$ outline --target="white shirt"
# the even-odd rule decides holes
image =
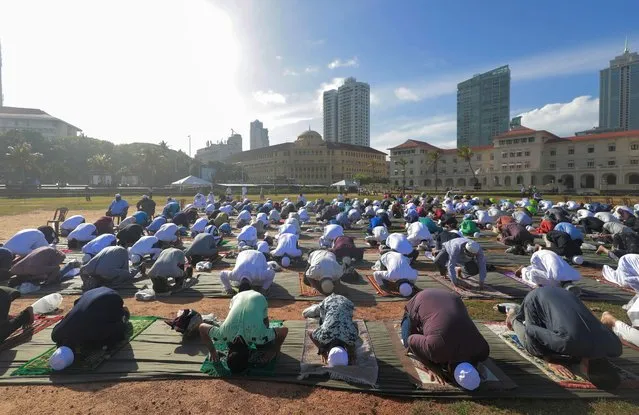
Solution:
[[[10,250],[14,255],[23,256],[40,247],[49,246],[43,233],[36,229],[26,229],[18,232],[5,243],[4,248]]]
[[[380,261],[386,268],[386,275],[384,278],[390,281],[396,281],[401,279],[405,279],[411,281],[417,280],[418,272],[410,266],[410,259],[400,253],[391,251],[386,253],[381,256]]]
[[[532,225],[533,222],[531,217],[529,216],[525,213],[521,211],[516,211],[512,213],[512,216],[517,223],[524,226]]]
[[[213,204],[208,204],[205,208],[205,213],[208,215],[214,212],[215,210],[215,205]]]
[[[489,213],[489,212],[482,210],[478,210],[474,212],[477,218],[477,223],[485,225],[486,224],[493,223],[494,220]]]
[[[286,255],[293,257],[299,257],[302,255],[302,251],[297,247],[298,241],[298,236],[290,233],[286,233],[279,236],[277,242],[277,246],[271,253],[271,255],[279,257]]]
[[[566,208],[569,210],[576,210],[579,206],[579,204],[577,202],[573,201],[568,201],[566,204]]]
[[[407,239],[415,241],[429,240],[432,239],[431,235],[428,229],[425,225],[420,222],[415,222],[410,224],[407,230],[408,237]]]
[[[577,212],[578,219],[582,219],[587,217],[591,217],[595,216],[594,213],[586,209],[579,209]]]
[[[116,240],[116,236],[112,234],[102,234],[89,242],[82,247],[82,252],[89,255],[93,256],[97,255],[100,251],[108,246],[113,245]]]
[[[207,204],[214,204],[215,200],[215,197],[213,193],[211,192],[210,192],[207,197],[206,200]]]
[[[297,235],[297,230],[294,224],[288,223],[286,223],[279,226],[279,237],[283,236],[285,234],[292,234]]]
[[[281,217],[279,212],[277,210],[273,209],[269,212],[269,220],[275,222],[276,222],[280,221]]]
[[[250,225],[248,225],[243,227],[237,237],[238,242],[239,241],[256,241],[257,239],[257,232],[256,228]]]
[[[334,224],[329,224],[324,228],[323,237],[324,239],[328,241],[332,241],[338,237],[344,235],[344,231],[342,226]]]
[[[302,233],[301,232],[301,227],[299,222],[298,219],[297,219],[293,217],[288,217],[290,218],[286,219],[285,224],[289,224],[294,226],[296,230],[296,234]]]
[[[150,253],[154,245],[159,242],[158,238],[155,236],[143,236],[131,247],[129,249],[129,255],[137,254],[138,255],[143,256]]]
[[[376,241],[382,243],[387,240],[387,239],[389,235],[387,228],[384,226],[377,226],[372,229],[372,234]]]
[[[121,221],[121,222],[119,225],[119,229],[121,229],[130,224],[135,224],[136,222],[136,221],[135,217],[131,216],[130,216]]]
[[[220,212],[227,213],[225,214],[229,215],[232,213],[233,209],[234,208],[230,205],[224,205],[219,208]]]
[[[76,240],[82,242],[86,242],[90,241],[96,237],[96,233],[97,231],[95,226],[91,223],[84,223],[77,226],[67,237],[68,240]]]
[[[85,222],[85,218],[81,215],[75,215],[68,218],[60,225],[60,229],[63,229],[67,231],[71,231],[75,229],[76,227]]]
[[[243,210],[238,214],[237,219],[239,221],[241,220],[248,221],[251,219],[251,215],[249,211],[245,210]]]
[[[177,240],[178,226],[172,223],[164,223],[160,228],[154,235],[159,241],[166,242],[173,242]]]
[[[208,223],[208,219],[204,217],[200,218],[199,217],[193,225],[192,224],[191,230],[199,233],[204,232],[205,229]]]
[[[619,222],[619,221],[612,213],[608,212],[599,212],[594,215],[594,216],[599,219],[606,223],[609,222]]]
[[[398,233],[393,233],[388,236],[386,240],[386,245],[391,249],[403,255],[408,255],[412,253],[414,249],[411,243],[410,243],[405,235]]]
[[[531,258],[531,268],[541,271],[545,274],[547,279],[557,281],[576,281],[581,279],[580,273],[557,254],[549,250],[541,250],[534,253]]]
[[[265,275],[274,274],[274,271],[269,267],[264,254],[256,250],[249,249],[249,250],[242,251],[238,254],[234,268],[231,273],[233,280],[239,281],[243,278],[246,278],[253,283],[254,283],[263,279]]]
[[[300,208],[298,211],[298,213],[299,217],[302,222],[308,222],[310,219],[309,215],[306,209],[304,208]]]
[[[308,260],[309,264],[309,267],[306,272],[307,277],[314,280],[321,280],[325,278],[329,278],[334,281],[339,280],[343,274],[343,267],[338,262],[335,255],[331,252],[326,250],[319,250],[311,252]]]
[[[269,222],[267,214],[263,212],[261,212],[257,214],[256,219],[262,222],[265,226],[268,225]]]
[[[199,193],[195,195],[194,200],[194,206],[201,208],[205,207],[206,203],[206,197],[202,194]]]

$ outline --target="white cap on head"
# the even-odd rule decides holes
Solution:
[[[334,289],[334,284],[331,278],[329,277],[325,277],[321,280],[320,285],[322,292],[327,293],[332,293]]]
[[[327,363],[328,367],[343,366],[348,366],[348,355],[347,351],[343,348],[339,346],[331,348],[328,354]]]
[[[475,241],[470,241],[465,244],[465,249],[470,253],[474,255],[478,253],[480,250],[481,249],[479,243],[478,243]]]
[[[87,253],[88,254],[84,254],[82,258],[82,262],[85,264],[89,262],[90,261],[92,257],[91,255]]]
[[[141,261],[141,256],[137,254],[132,254],[131,257],[131,262],[134,264],[139,264]]]
[[[283,256],[281,259],[281,265],[286,268],[286,267],[290,266],[290,258],[287,256]]]
[[[472,235],[476,238],[477,238],[481,236],[481,233],[480,232],[476,232]]]
[[[526,230],[531,231],[533,231],[535,229],[532,225],[528,225],[527,227],[526,225]]]
[[[55,350],[49,359],[49,365],[53,370],[58,371],[62,370],[68,367],[73,363],[74,359],[74,353],[69,347],[63,346]]]
[[[267,242],[265,241],[259,241],[257,244],[257,250],[263,253],[268,253],[269,251],[269,246]]]
[[[583,256],[579,255],[575,255],[577,256],[573,256],[572,261],[575,264],[579,265],[583,264],[584,260]]]
[[[470,363],[464,362],[457,365],[454,371],[454,377],[457,383],[463,388],[467,390],[474,390],[478,388],[480,384],[481,380],[478,372]]]
[[[492,224],[488,223],[490,224],[486,224],[485,227],[487,230],[491,230],[492,228]]]
[[[412,294],[413,290],[413,288],[410,284],[405,282],[406,283],[402,283],[399,287],[399,290],[400,294],[404,297],[408,297]]]

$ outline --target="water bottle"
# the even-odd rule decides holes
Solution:
[[[52,312],[58,309],[61,304],[63,299],[61,294],[57,293],[53,293],[41,298],[32,304],[33,310],[35,314],[47,314]]]

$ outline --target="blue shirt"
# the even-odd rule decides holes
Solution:
[[[561,231],[569,234],[572,240],[584,240],[582,232],[575,226],[570,223],[566,222],[559,222],[554,228],[554,230]]]
[[[113,200],[110,206],[109,207],[111,214],[116,215],[121,215],[129,206],[128,202],[123,199],[118,200]]]
[[[172,218],[180,209],[180,206],[178,202],[170,202],[163,208],[163,212],[162,214],[163,216]]]
[[[377,216],[372,218],[371,219],[369,223],[368,229],[371,230],[378,226],[384,226],[384,222],[381,217]]]
[[[142,211],[138,211],[132,214],[132,216],[136,219],[136,223],[141,225],[145,225],[146,224],[148,220],[148,216],[146,212]]]

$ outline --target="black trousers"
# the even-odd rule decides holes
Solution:
[[[26,310],[21,312],[17,317],[9,320],[8,315],[11,302],[20,296],[20,293],[16,290],[6,287],[0,287],[0,343],[5,341],[11,334],[28,322],[29,314]]]

